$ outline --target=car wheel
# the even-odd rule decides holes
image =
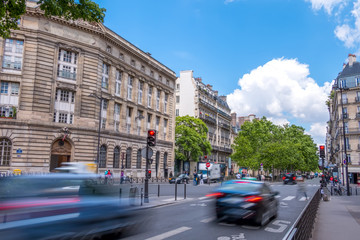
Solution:
[[[269,217],[269,213],[268,212],[264,212],[260,214],[259,214],[256,220],[255,219],[255,224],[259,226],[263,226],[267,224],[268,223],[270,219]]]

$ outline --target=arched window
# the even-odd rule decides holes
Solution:
[[[159,166],[160,158],[160,153],[158,150],[156,153],[156,168],[155,166],[156,173],[156,177],[158,176],[158,172],[159,168],[158,170]]]
[[[11,150],[12,144],[10,140],[6,138],[0,138],[0,166],[10,166],[11,152]]]
[[[119,168],[120,166],[120,147],[118,146],[114,148],[113,164],[114,169],[115,168]]]
[[[141,169],[142,162],[141,149],[138,149],[137,154],[137,162],[136,167],[137,169]]]
[[[132,150],[129,146],[129,148],[127,148],[126,153],[126,157],[125,168],[131,168],[131,154]]]
[[[106,166],[106,159],[107,149],[106,145],[102,145],[100,148],[100,157],[99,168],[105,168]]]

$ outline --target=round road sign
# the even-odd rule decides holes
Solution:
[[[206,164],[207,169],[208,168],[210,167],[210,163],[208,161]]]

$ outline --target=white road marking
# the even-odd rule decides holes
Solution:
[[[300,201],[304,201],[310,198],[303,197],[298,200]]]
[[[276,195],[275,198],[280,198],[281,196],[280,195]]]
[[[275,220],[275,221],[270,224],[272,224],[279,227],[280,228],[276,229],[269,227],[267,227],[263,230],[270,232],[276,233],[280,233],[284,231],[288,226],[291,222],[282,220]]]
[[[181,227],[164,233],[150,238],[145,239],[148,240],[160,240],[168,238],[175,235],[186,231],[192,229],[191,227],[187,227],[183,226],[185,227]]]
[[[287,201],[291,200],[295,198],[295,196],[289,196],[285,198],[284,197],[283,201]]]
[[[232,226],[230,227],[235,226],[236,226],[236,224],[232,224],[223,222],[219,222],[221,223],[217,223],[220,225],[225,226]]]
[[[197,198],[200,200],[207,199],[209,197],[199,197],[201,198]]]
[[[205,223],[208,223],[216,219],[213,217],[205,219],[204,219],[199,222]]]

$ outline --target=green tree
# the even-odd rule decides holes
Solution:
[[[211,151],[211,144],[207,139],[207,135],[208,129],[205,123],[201,120],[187,115],[188,116],[180,116],[176,117],[175,138],[175,157],[177,160],[188,161],[198,161],[199,157],[203,155],[208,155]]]
[[[104,22],[105,13],[106,9],[100,8],[98,4],[90,0],[39,0],[37,3],[39,8],[44,11],[45,16],[48,17],[53,16],[62,17],[68,20],[73,20],[82,19],[89,22]],[[3,38],[8,38],[10,35],[10,29],[18,29],[18,25],[17,22],[26,11],[26,0],[4,0],[0,2],[0,36]]]
[[[294,125],[290,125],[278,126],[269,121],[265,117],[260,120],[256,120],[252,122],[247,122],[242,126],[242,130],[234,141],[232,159],[240,165],[254,170],[259,169],[261,162],[264,168],[268,170],[272,168],[283,170],[293,170],[308,171],[315,170],[317,166],[318,157],[316,153],[317,150],[316,145],[311,137],[305,133],[304,128]]]

